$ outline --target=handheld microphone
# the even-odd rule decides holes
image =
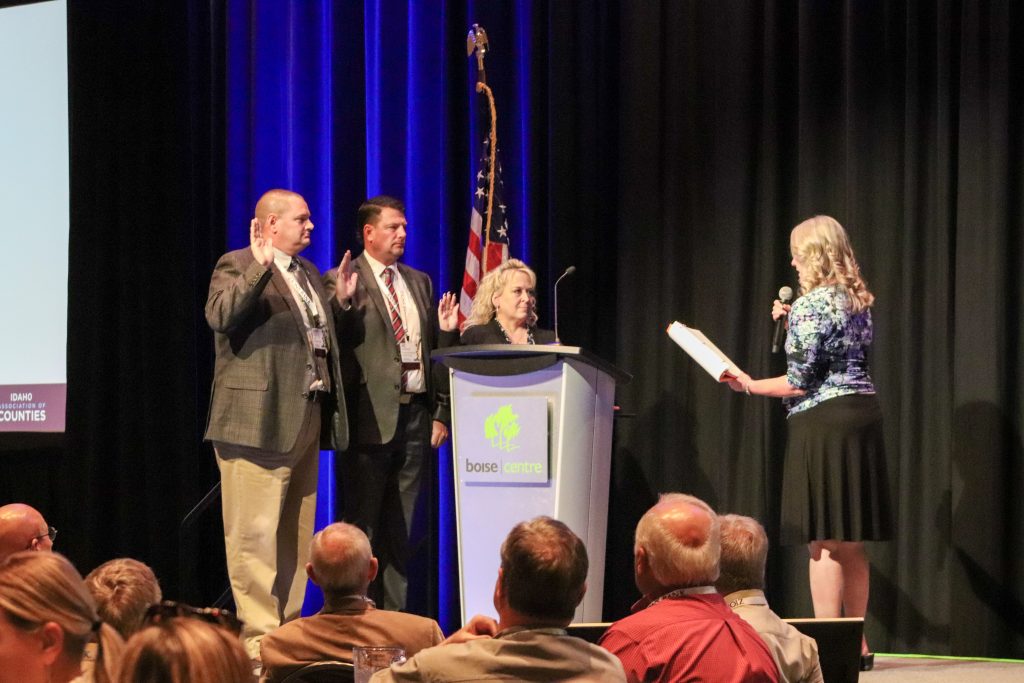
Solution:
[[[554,324],[555,344],[561,344],[558,330],[558,284],[566,277],[574,273],[576,270],[576,266],[569,266],[557,279],[554,285],[554,317]]]
[[[778,353],[782,348],[785,336],[786,328],[786,321],[787,315],[782,315],[776,321],[772,341],[772,353]],[[781,302],[785,304],[791,301],[793,296],[793,291],[791,287],[787,286],[782,286],[778,292],[778,297]]]

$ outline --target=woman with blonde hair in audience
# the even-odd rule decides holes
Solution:
[[[67,683],[80,675],[83,649],[94,638],[98,644],[93,680],[102,683],[113,680],[112,674],[124,645],[116,630],[98,620],[93,601],[80,574],[68,560],[60,554],[25,551],[10,556],[0,564],[0,683]]]
[[[129,640],[122,658],[117,680],[123,683],[148,683],[152,681],[163,683],[250,683],[254,680],[253,667],[238,637],[226,628],[203,620],[185,616],[166,619],[137,631]]]

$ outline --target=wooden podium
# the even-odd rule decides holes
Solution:
[[[448,368],[451,381],[453,461],[460,600],[462,624],[475,614],[493,614],[492,596],[500,560],[500,545],[515,524],[543,514],[565,522],[586,544],[589,558],[588,591],[573,620],[577,622],[601,621],[615,384],[629,381],[632,377],[578,347],[494,344],[437,349],[431,357]]]

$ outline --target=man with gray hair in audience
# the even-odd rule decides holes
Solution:
[[[661,496],[658,503],[643,515],[636,529],[634,551],[635,582],[643,597],[634,607],[634,613],[614,623],[602,637],[599,643],[620,658],[629,682],[640,682],[698,680],[722,683],[775,683],[779,680],[777,667],[767,647],[752,627],[730,610],[713,585],[719,574],[720,536],[718,516],[704,501],[686,494],[670,493]]]
[[[416,615],[377,609],[366,595],[368,587],[378,573],[378,560],[372,554],[368,537],[358,527],[338,521],[326,527],[314,536],[310,548],[310,562],[305,566],[309,578],[323,590],[324,607],[318,614],[289,622],[265,636],[260,646],[264,681],[278,681],[305,665],[317,661],[352,661],[352,647],[391,645],[402,647],[408,656],[443,641],[443,634],[434,620]]]
[[[39,511],[29,505],[21,503],[12,503],[0,507],[0,561],[14,553],[28,550],[48,552],[52,550],[56,530],[49,526]]]
[[[715,585],[727,604],[756,630],[768,646],[779,668],[781,682],[789,683],[823,683],[816,642],[776,615],[769,607],[764,592],[768,540],[762,525],[752,518],[738,515],[725,515],[720,518],[721,544],[721,573]]]

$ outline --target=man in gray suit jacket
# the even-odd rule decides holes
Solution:
[[[514,526],[501,547],[501,562],[494,591],[494,604],[499,621],[478,615],[440,645],[422,650],[406,662],[375,673],[372,682],[402,681],[410,683],[422,681],[439,682],[502,680],[508,681],[625,682],[623,667],[616,657],[602,648],[567,634],[566,629],[585,593],[588,558],[583,542],[563,523],[547,517],[539,517]]]
[[[346,447],[348,435],[335,328],[328,299],[315,264],[297,255],[309,244],[313,226],[306,201],[298,194],[285,190],[270,190],[259,199],[250,228],[250,247],[227,253],[219,259],[212,276],[205,314],[215,334],[216,360],[206,439],[212,441],[221,475],[223,516],[228,569],[238,615],[244,624],[243,638],[250,655],[257,658],[261,636],[300,614],[305,588],[305,567],[315,514],[319,449]]]
[[[724,515],[719,518],[721,538],[720,574],[715,586],[731,609],[754,628],[768,647],[779,669],[780,683],[824,683],[816,642],[784,621],[771,610],[764,593],[766,560],[769,546],[764,528],[753,518],[736,515]]]
[[[457,344],[457,307],[452,293],[444,295],[435,314],[430,276],[399,262],[405,250],[407,223],[402,202],[392,197],[381,196],[364,201],[357,214],[357,236],[365,251],[353,261],[347,253],[336,273],[329,273],[325,281],[340,329],[341,363],[350,428],[350,444],[336,468],[343,507],[341,518],[364,529],[381,564],[379,575],[369,594],[385,609],[404,609],[406,602],[410,531],[424,472],[433,451],[448,438],[448,389],[443,375],[432,376],[430,353],[438,347]],[[338,288],[339,280],[355,287]]]

